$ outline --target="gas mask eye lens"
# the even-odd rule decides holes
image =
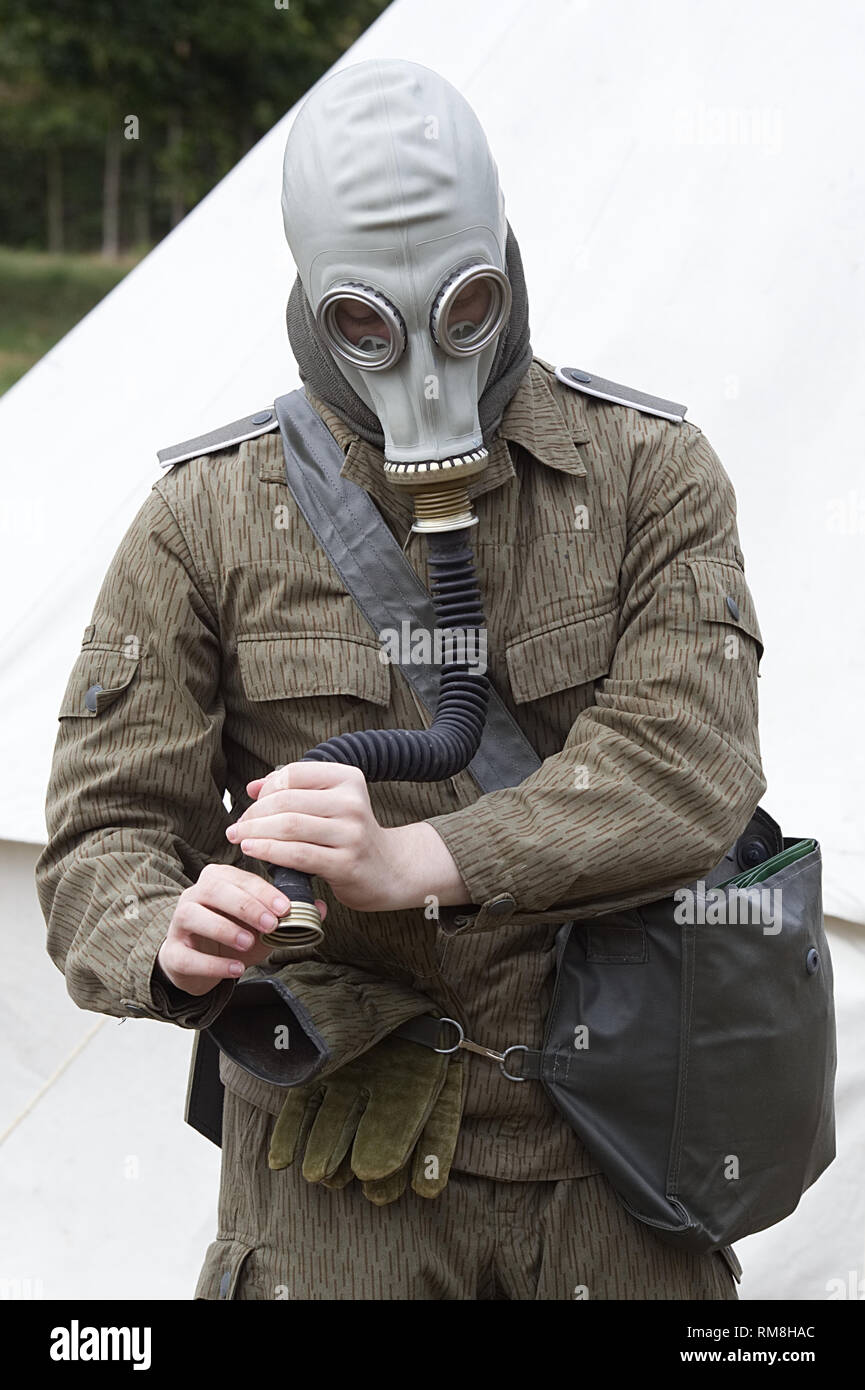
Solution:
[[[360,346],[362,350],[378,350],[382,344],[387,345],[390,341],[390,333],[384,320],[367,305],[362,302],[346,298],[337,302],[334,311],[334,317],[339,333],[356,346]],[[378,348],[369,349],[366,343],[379,344]]]
[[[477,280],[460,292],[453,301],[447,315],[445,331],[448,337],[457,343],[469,343],[478,332],[488,317],[492,300],[492,293],[488,285],[482,280]]]
[[[442,350],[452,356],[472,355],[486,347],[504,326],[510,313],[511,291],[507,277],[494,266],[474,265],[462,269],[449,278],[441,288],[432,309],[430,327],[433,339]]]
[[[317,325],[332,351],[354,366],[367,370],[380,370],[393,364],[404,351],[406,339],[405,327],[399,311],[379,292],[368,286],[347,283],[332,287],[323,297],[316,312]]]

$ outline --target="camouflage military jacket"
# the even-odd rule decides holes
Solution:
[[[757,672],[763,646],[737,537],[734,490],[714,451],[698,427],[570,389],[537,357],[505,412],[486,470],[470,487],[479,520],[472,537],[487,619],[489,673],[504,702],[544,761],[522,785],[481,796],[467,771],[442,783],[379,784],[370,788],[374,810],[384,826],[428,820],[448,845],[472,900],[431,920],[422,910],[366,914],[347,910],[318,882],[329,909],[321,958],[420,991],[486,1047],[540,1046],[554,981],[556,932],[562,922],[655,899],[711,870],[741,832],[764,792],[757,728]],[[216,1017],[237,985],[228,980],[200,1000],[169,987],[154,963],[179,895],[211,860],[265,872],[224,839],[225,826],[248,806],[246,784],[338,732],[375,727],[422,727],[427,720],[400,671],[381,659],[381,647],[297,509],[285,479],[279,430],[179,463],[158,480],[123,539],[102,586],[62,703],[47,805],[49,840],[36,872],[51,953],[80,1007],[203,1028]],[[512,1180],[577,1176],[600,1170],[537,1083],[515,1084],[484,1058],[472,1056],[456,1168]],[[384,478],[382,455],[315,398],[311,400],[345,452],[343,474],[370,493],[418,574],[426,581],[425,541],[411,530],[410,504]],[[285,1093],[223,1058],[224,1084],[276,1115]]]

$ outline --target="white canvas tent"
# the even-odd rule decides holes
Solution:
[[[741,540],[766,644],[761,683],[761,739],[769,790],[763,802],[789,833],[820,839],[839,1011],[839,1158],[787,1222],[740,1244],[744,1297],[799,1299],[849,1296],[863,1275],[865,1200],[860,1179],[865,1105],[855,1070],[865,993],[862,710],[865,699],[861,590],[865,495],[861,455],[865,373],[860,65],[865,16],[852,0],[827,0],[821,7],[670,0],[660,8],[619,0],[598,7],[583,0],[440,0],[433,10],[416,0],[397,0],[339,63],[376,56],[412,58],[442,72],[467,95],[488,133],[525,264],[534,348],[544,357],[685,402],[730,472],[738,496]],[[43,801],[61,695],[103,574],[123,532],[158,475],[155,450],[258,409],[298,383],[284,331],[284,306],[293,275],[278,213],[282,153],[292,111],[117,288],[0,401],[6,601],[2,608],[0,857],[5,936],[12,963],[2,982],[7,1063],[2,1112],[7,1279],[14,1295],[188,1297],[213,1224],[219,1154],[181,1122],[190,1035],[149,1022],[119,1024],[76,1011],[47,955],[31,874],[44,834]]]

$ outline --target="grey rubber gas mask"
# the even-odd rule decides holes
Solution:
[[[351,387],[382,423],[386,472],[393,483],[409,487],[464,480],[487,462],[477,407],[511,309],[511,288],[505,268],[507,225],[497,170],[480,124],[464,98],[438,74],[412,62],[374,60],[343,69],[314,88],[295,120],[285,152],[282,205],[286,235],[322,343]],[[426,529],[422,509],[418,507],[418,529]]]

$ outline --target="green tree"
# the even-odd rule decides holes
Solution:
[[[0,238],[20,244],[93,246],[98,235],[104,256],[113,257],[124,244],[147,241],[176,223],[286,111],[385,8],[386,0],[210,0],[149,0],[142,6],[124,0],[71,0],[38,9],[26,0],[0,0],[0,203]]]

